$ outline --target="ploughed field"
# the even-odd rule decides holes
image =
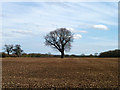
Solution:
[[[54,88],[79,88],[116,88],[118,85],[118,59],[116,58],[66,58],[62,59],[58,58],[24,58],[18,57],[20,58],[3,58],[2,61],[2,87],[5,88]]]

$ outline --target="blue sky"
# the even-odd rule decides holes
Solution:
[[[38,53],[47,53],[49,52],[53,54],[58,54],[60,53],[55,50],[51,49],[51,48],[44,45],[44,36],[51,31],[56,30],[54,29],[64,27],[66,28],[74,33],[74,41],[72,44],[72,48],[70,52],[66,52],[66,54],[75,54],[79,55],[83,53],[86,54],[93,54],[97,52],[99,53],[103,51],[111,50],[119,48],[118,47],[118,3],[116,2],[64,2],[12,2],[2,3],[2,16],[3,14],[2,23],[2,36],[3,40],[2,44],[19,44],[21,45],[23,50],[27,53],[33,53],[31,52]]]

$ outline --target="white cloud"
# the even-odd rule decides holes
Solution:
[[[74,37],[74,39],[78,39],[82,38],[82,35],[78,34],[75,34]]]
[[[108,30],[108,27],[104,25],[93,25],[92,28],[95,29],[104,30]]]
[[[72,29],[74,28],[67,28],[65,29],[72,31],[70,32],[78,33],[76,32],[85,33],[89,33],[87,31],[81,30],[83,31]]]

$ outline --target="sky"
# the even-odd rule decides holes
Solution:
[[[118,3],[116,2],[5,2],[3,3],[2,4],[2,47],[6,44],[11,44],[15,45],[16,44],[20,44],[25,53],[42,53],[61,54],[56,50],[52,49],[51,47],[45,46],[44,41],[45,43],[44,36],[49,32],[63,27],[68,29],[69,30],[74,33],[74,42],[72,43],[72,47],[70,51],[71,52],[64,52],[67,54],[74,54],[78,55],[85,54],[93,54],[97,52],[98,53],[109,50],[113,50],[118,48]]]

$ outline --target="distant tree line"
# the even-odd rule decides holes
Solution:
[[[15,45],[4,45],[4,46],[3,50],[5,51],[0,53],[0,57],[59,57],[62,55],[54,55],[50,53],[45,54],[37,53],[30,53],[28,54],[23,52],[22,47],[21,49],[21,45],[17,45],[19,44]],[[120,50],[116,49],[118,50],[115,50],[103,52],[98,55],[98,53],[95,53],[93,56],[92,54],[88,55],[83,54],[79,55],[73,55],[75,54],[70,55],[66,55],[63,57],[69,57],[67,58],[72,57],[120,57]]]
[[[100,53],[99,57],[120,57],[120,50],[111,50],[113,51],[108,51]]]

